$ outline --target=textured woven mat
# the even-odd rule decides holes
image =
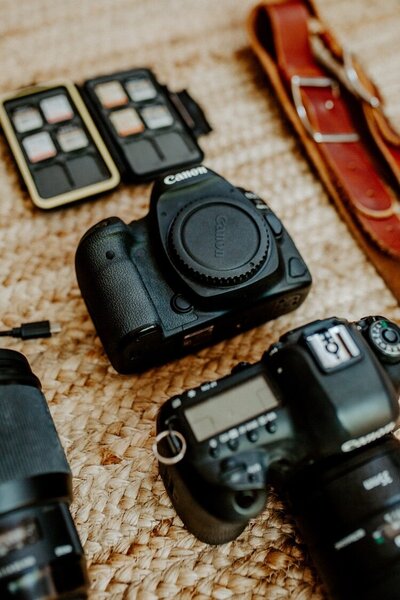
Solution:
[[[103,217],[117,215],[126,220],[139,218],[147,212],[150,186],[123,187],[101,199],[47,215],[34,209],[21,187],[5,141],[0,138],[0,326],[9,328],[25,320],[51,319],[62,323],[62,334],[47,340],[5,344],[25,353],[42,384],[74,474],[75,501],[72,508],[90,566],[92,600],[112,599],[215,598],[320,600],[325,597],[289,513],[279,499],[272,497],[265,512],[253,521],[237,541],[218,548],[206,546],[187,533],[172,508],[159,477],[151,450],[156,412],[166,398],[202,381],[225,375],[238,360],[258,361],[266,347],[286,330],[310,320],[334,314],[354,319],[374,312],[400,319],[400,308],[347,232],[284,122],[247,43],[243,22],[254,0],[17,0],[0,0],[0,93],[35,82],[61,77],[77,80],[134,66],[149,66],[173,88],[187,87],[206,108],[215,131],[201,142],[206,152],[206,164],[237,184],[259,192],[283,219],[312,271],[315,286],[301,309],[264,326],[186,358],[137,376],[119,376],[110,368],[79,293],[73,267],[74,252],[82,232]],[[400,6],[397,0],[325,0],[319,6],[341,40],[355,50],[386,96],[390,116],[400,123],[400,87],[399,68],[400,42]]]

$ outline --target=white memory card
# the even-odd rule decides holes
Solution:
[[[47,122],[51,124],[73,119],[74,113],[70,103],[66,95],[64,94],[59,94],[44,99],[40,102],[40,106],[42,110]]]
[[[81,127],[73,125],[67,125],[59,129],[57,133],[57,140],[63,152],[70,152],[87,147],[89,143],[89,141],[84,130]]]
[[[128,97],[124,90],[122,86],[119,82],[114,80],[96,85],[95,88],[95,92],[104,108],[112,108],[124,105],[128,103]]]
[[[139,77],[132,79],[128,80],[125,84],[125,86],[131,99],[135,102],[140,102],[148,100],[153,99],[157,96],[157,91],[155,87],[151,81],[148,77]]]
[[[130,107],[121,110],[115,111],[110,114],[110,119],[113,125],[119,136],[124,137],[142,132],[145,128],[143,123],[135,109]]]
[[[168,108],[164,105],[157,104],[155,105],[147,106],[141,110],[141,114],[148,128],[153,129],[157,129],[169,126],[173,124],[174,120],[172,115]]]
[[[12,115],[12,120],[16,130],[18,133],[22,133],[36,129],[42,126],[43,120],[40,113],[38,109],[32,106],[22,106],[14,111]]]
[[[26,137],[22,140],[22,144],[31,163],[36,163],[53,157],[58,153],[49,133],[45,131],[43,131]]]

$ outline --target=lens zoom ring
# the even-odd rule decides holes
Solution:
[[[54,472],[63,473],[71,473],[55,428],[44,396],[38,389],[28,385],[9,384],[0,386],[0,483]]]

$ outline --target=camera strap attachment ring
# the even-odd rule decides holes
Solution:
[[[185,455],[187,448],[187,443],[185,438],[181,432],[175,430],[169,429],[161,432],[156,436],[155,441],[152,447],[153,454],[160,463],[168,465],[172,465],[176,464],[182,460]],[[178,438],[179,442],[180,440],[181,447],[178,453],[173,456],[169,457],[163,455],[159,453],[158,446],[160,441],[170,436]]]

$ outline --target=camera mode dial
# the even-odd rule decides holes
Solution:
[[[400,328],[395,324],[384,319],[379,319],[370,325],[369,334],[370,340],[374,346],[384,358],[387,362],[396,362],[400,361]]]
[[[214,197],[186,205],[177,215],[171,226],[169,234],[169,244],[174,260],[192,279],[221,286],[230,286],[244,282],[256,274],[265,263],[270,245],[270,236],[266,222],[256,208],[237,201],[224,198]]]

